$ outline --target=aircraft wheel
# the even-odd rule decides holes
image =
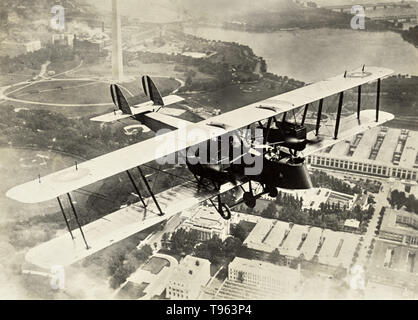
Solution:
[[[275,187],[269,187],[267,188],[268,194],[268,196],[274,198],[276,198],[278,194],[277,188]]]
[[[223,219],[228,220],[231,218],[231,212],[229,208],[226,204],[222,203],[221,207],[221,211],[219,213]]]
[[[244,203],[250,208],[254,208],[256,204],[256,200],[254,196],[249,192],[245,192],[243,196]]]

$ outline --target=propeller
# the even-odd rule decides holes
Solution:
[[[243,192],[242,188],[238,187],[236,188],[235,188],[232,194],[235,199],[238,200],[242,199],[243,198],[244,190]]]
[[[317,137],[316,139],[306,139],[306,143],[310,145],[314,145],[320,143],[325,139],[321,137]]]

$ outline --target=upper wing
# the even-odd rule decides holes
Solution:
[[[61,195],[83,187],[116,174],[130,169],[153,160],[158,159],[225,133],[222,129],[204,125],[191,123],[183,127],[138,143],[123,148],[106,154],[90,160],[31,181],[15,187],[11,189],[6,193],[7,197],[11,198],[24,203],[35,203],[53,199]]]
[[[296,89],[240,108],[203,121],[207,124],[211,122],[224,125],[228,129],[234,129],[241,128],[255,122],[286,112],[304,105],[330,96],[346,90],[387,76],[394,72],[390,69],[374,67],[366,67],[364,71],[360,68],[350,72],[343,74]]]

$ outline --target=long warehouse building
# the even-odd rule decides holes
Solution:
[[[398,129],[383,127],[377,127],[363,133],[358,134],[349,140],[336,144],[307,157],[307,163],[313,167],[325,168],[355,172],[374,176],[399,178],[408,182],[416,182],[418,174],[418,131],[414,131],[403,129]]]

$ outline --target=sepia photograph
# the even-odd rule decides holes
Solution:
[[[143,300],[162,315],[213,319],[228,315],[256,318],[261,310],[258,300],[349,300],[418,300],[418,2],[405,0],[161,0],[1,0],[0,13],[0,300]]]

